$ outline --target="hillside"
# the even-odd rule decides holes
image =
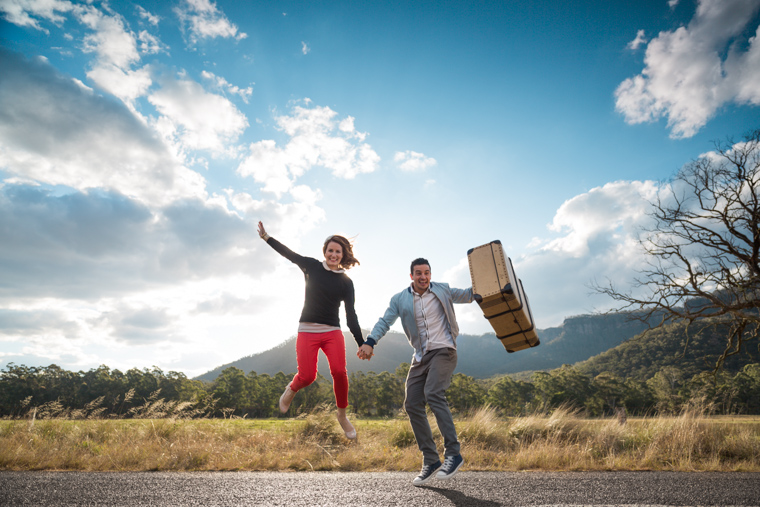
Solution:
[[[602,372],[613,373],[619,377],[643,380],[650,378],[663,367],[677,367],[683,372],[684,378],[689,378],[698,373],[712,370],[718,357],[725,347],[726,331],[702,323],[694,325],[690,328],[688,346],[685,323],[678,323],[638,335],[614,348],[579,363],[575,366],[583,373],[594,376]],[[760,362],[756,340],[751,347],[745,347],[741,353],[727,358],[723,368],[726,372],[737,372],[747,364]]]
[[[459,361],[456,371],[475,378],[487,378],[495,375],[525,371],[550,369],[584,360],[615,347],[644,330],[646,325],[638,321],[631,320],[624,314],[608,315],[583,315],[566,319],[561,326],[537,331],[542,344],[537,347],[509,354],[492,333],[478,336],[462,334],[457,339]],[[400,364],[411,360],[412,350],[403,334],[390,331],[377,345],[374,358],[370,361],[361,361],[355,356],[356,344],[350,335],[345,336],[348,354],[347,366],[349,373],[360,371],[393,372]],[[214,369],[196,378],[201,380],[212,381],[226,368],[235,367],[247,373],[252,371],[273,375],[279,372],[291,373],[296,371],[295,336],[280,345],[261,353],[245,357]],[[324,356],[320,353],[319,372],[328,377],[329,369]]]

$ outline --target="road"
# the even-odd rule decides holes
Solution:
[[[528,505],[545,506],[686,506],[709,505],[732,506],[760,506],[760,473],[602,472],[461,472],[449,481],[434,481],[423,487],[411,486],[412,473],[256,472],[201,472],[185,473],[163,472],[0,472],[0,505],[68,506],[79,505],[223,506],[239,505],[307,507],[322,506],[432,506],[485,507]]]

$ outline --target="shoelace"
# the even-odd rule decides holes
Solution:
[[[450,457],[446,457],[443,464],[441,468],[445,470],[446,470],[450,469],[453,465],[455,461],[455,457],[451,456]]]

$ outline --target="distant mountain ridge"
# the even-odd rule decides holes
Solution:
[[[509,354],[492,332],[478,336],[462,334],[457,338],[458,360],[457,372],[476,378],[486,378],[498,375],[522,372],[528,370],[546,370],[588,359],[615,347],[646,329],[646,324],[625,314],[584,315],[567,318],[561,326],[537,331],[541,344],[533,348]],[[350,334],[344,334],[347,348],[347,366],[349,373],[361,371],[378,373],[384,371],[394,372],[399,364],[411,362],[413,350],[403,334],[391,330],[376,346],[375,355],[371,361],[361,361],[355,356],[356,344]],[[235,367],[246,373],[254,371],[258,374],[292,373],[296,371],[295,336],[280,345],[264,352],[242,358],[218,367],[195,378],[206,381],[212,381],[226,368]],[[319,372],[325,376],[329,376],[329,369],[326,359],[320,353]]]
[[[684,378],[690,378],[699,373],[712,371],[719,356],[725,348],[728,331],[725,327],[716,327],[709,321],[702,321],[692,325],[687,334],[686,323],[675,323],[640,334],[609,350],[576,364],[576,368],[587,375],[595,376],[602,372],[614,373],[617,377],[646,380],[665,367],[674,367],[681,371]],[[741,352],[727,357],[722,369],[727,372],[737,372],[747,364],[757,363],[760,359],[760,354],[757,348],[746,345]]]

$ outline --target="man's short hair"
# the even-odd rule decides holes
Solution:
[[[424,258],[418,258],[414,260],[411,262],[410,273],[413,274],[414,272],[414,267],[418,265],[428,265],[430,268],[430,264],[428,260]]]

